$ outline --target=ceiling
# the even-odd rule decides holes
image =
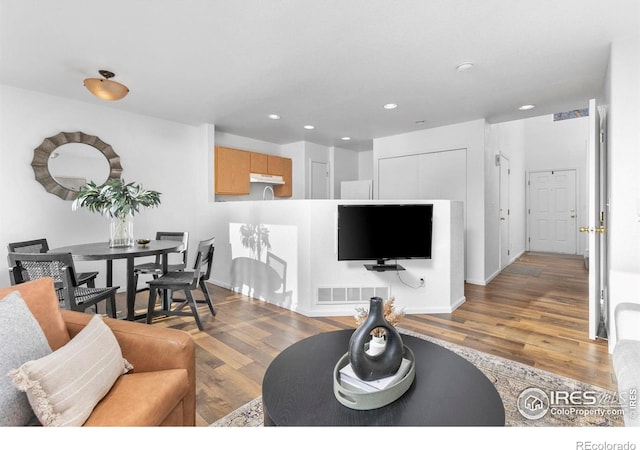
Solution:
[[[636,0],[266,0],[111,0],[107,2],[80,0],[0,0],[0,83],[7,85],[193,125],[212,123],[221,131],[280,144],[305,140],[323,145],[359,150],[372,149],[372,139],[432,127],[484,118],[493,123],[587,107],[588,99],[602,95],[611,41],[637,34],[640,27],[640,2]],[[83,78],[97,76],[98,69],[110,69],[131,91],[122,101],[105,103],[92,96],[83,86]],[[466,72],[455,71],[460,62],[474,62],[474,68]],[[536,104],[536,108],[525,113],[517,109],[522,104]],[[382,106],[394,102],[399,107],[389,111]],[[281,120],[267,119],[269,113],[279,113]],[[315,125],[315,130],[304,130],[306,124]]]

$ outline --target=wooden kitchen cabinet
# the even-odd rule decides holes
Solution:
[[[271,155],[267,155],[268,164],[268,175],[274,175],[283,176],[284,164],[283,165],[284,158],[277,156]]]
[[[215,193],[227,195],[244,195],[249,194],[250,188],[251,152],[229,148],[215,146]]]
[[[268,155],[266,154],[252,152],[250,153],[251,165],[251,170],[250,168],[251,173],[268,174]]]
[[[292,197],[292,160],[288,158],[231,148],[215,146],[215,194],[228,195],[248,195],[250,191],[250,173],[274,175],[282,175],[285,185],[274,185],[274,197]]]
[[[280,158],[282,165],[282,173],[280,174],[283,178],[285,184],[281,185],[274,186],[274,196],[281,197],[292,197],[292,160],[289,158]]]

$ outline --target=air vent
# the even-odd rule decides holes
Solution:
[[[389,287],[381,286],[375,287],[368,286],[364,287],[319,287],[317,291],[317,304],[332,304],[341,303],[339,304],[369,302],[370,298],[376,296],[380,297],[386,300],[389,298]]]

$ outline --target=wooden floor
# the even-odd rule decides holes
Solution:
[[[581,257],[526,253],[486,286],[465,285],[466,302],[451,314],[407,315],[398,326],[606,388],[616,389],[606,342],[588,340],[587,272]],[[217,314],[213,319],[204,306],[201,310],[205,331],[199,331],[191,318],[156,319],[153,325],[181,329],[193,335],[197,345],[197,426],[206,426],[261,394],[261,382],[266,369],[274,357],[288,346],[304,338],[321,332],[355,327],[351,317],[309,318],[242,295],[210,285]],[[146,294],[139,294],[136,306],[145,308]],[[120,293],[118,300],[120,308],[125,301]]]

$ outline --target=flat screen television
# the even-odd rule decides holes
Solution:
[[[377,264],[364,266],[370,270],[402,270],[401,266],[385,264],[385,261],[407,259],[432,259],[432,226],[433,204],[351,204],[347,205],[338,205],[338,261],[367,260],[375,260]]]

